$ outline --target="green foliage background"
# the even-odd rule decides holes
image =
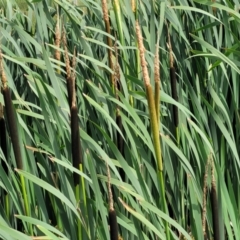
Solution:
[[[199,1],[185,0],[167,1],[138,0],[137,15],[133,13],[130,0],[108,1],[112,41],[117,43],[121,91],[117,100],[109,79],[110,69],[108,65],[105,25],[102,14],[102,2],[98,0],[82,0],[76,4],[66,0],[2,1],[1,14],[1,47],[5,72],[12,95],[12,102],[16,110],[24,168],[17,170],[10,137],[7,132],[7,156],[0,150],[1,163],[0,172],[1,179],[0,230],[0,239],[110,239],[108,221],[109,196],[107,184],[108,180],[106,162],[110,168],[114,205],[117,215],[119,234],[123,239],[166,239],[164,220],[169,224],[171,239],[203,239],[202,219],[203,205],[203,190],[205,170],[208,160],[213,159],[217,193],[217,204],[211,203],[211,170],[207,170],[206,221],[208,239],[214,238],[212,208],[216,207],[218,214],[217,222],[221,239],[240,239],[239,206],[240,202],[239,169],[240,165],[239,152],[240,137],[239,104],[239,47],[239,24],[240,18],[238,1]],[[164,213],[161,198],[156,160],[150,125],[146,94],[141,69],[135,31],[135,19],[138,18],[142,31],[149,74],[154,88],[154,58],[158,37],[159,43],[161,89],[160,94],[160,136],[164,173],[165,193],[168,210]],[[82,169],[73,169],[71,161],[71,135],[67,94],[63,45],[59,50],[63,53],[59,62],[53,57],[56,47],[54,43],[57,12],[60,17],[60,25],[66,28],[69,55],[71,59],[75,46],[77,51],[76,85],[83,165]],[[177,77],[177,102],[172,97],[170,75],[168,30],[170,35]],[[116,144],[117,132],[121,132],[124,140],[124,155],[119,152]],[[122,132],[115,122],[117,108],[119,107],[123,128]],[[73,170],[81,176],[81,181],[75,190],[72,175]],[[175,127],[173,119],[173,106],[178,106],[179,124]],[[4,161],[8,167],[8,173],[3,169]],[[5,104],[1,93],[0,102]],[[121,178],[124,171],[125,181]],[[112,48],[115,58],[117,53]]]

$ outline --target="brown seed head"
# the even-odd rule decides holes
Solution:
[[[140,55],[141,66],[142,68],[144,82],[146,86],[150,85],[150,80],[146,62],[144,53],[145,51],[145,46],[144,48],[143,40],[140,28],[139,23],[140,22],[136,21],[136,32],[139,49]]]
[[[57,21],[55,29],[55,46],[58,48],[60,48],[60,38],[61,40],[60,34],[59,19],[59,15],[57,15]],[[60,61],[61,55],[60,51],[58,50],[60,49],[56,49],[55,52],[55,59],[59,61]]]
[[[102,8],[104,21],[109,21],[108,11],[107,2],[106,0],[102,0]]]
[[[65,29],[63,26],[62,33],[62,39],[64,47],[64,52],[65,62],[67,77],[67,79],[70,79],[71,77],[71,71],[70,62],[68,54],[67,42]]]
[[[0,75],[2,83],[2,86],[3,90],[7,88],[7,80],[4,69],[3,62],[3,58],[1,48],[0,51]]]

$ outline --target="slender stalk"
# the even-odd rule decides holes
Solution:
[[[138,21],[136,21],[136,33],[138,41],[139,47],[141,64],[143,75],[144,82],[146,90],[148,105],[149,112],[151,125],[151,132],[152,130],[154,148],[157,162],[157,174],[159,182],[159,187],[161,194],[161,204],[158,206],[162,206],[163,211],[167,214],[168,213],[165,194],[165,189],[163,173],[163,167],[161,149],[159,131],[159,125],[157,121],[156,111],[154,98],[151,83],[150,85],[150,80],[146,64],[146,62],[144,54],[145,49],[143,43],[142,36],[140,28]],[[170,240],[170,233],[168,223],[167,221],[164,221],[165,226],[166,238],[168,240]]]

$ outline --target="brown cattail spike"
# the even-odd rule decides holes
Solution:
[[[9,89],[7,86],[4,90],[3,88],[3,93],[5,105],[6,114],[9,128],[10,135],[13,147],[16,163],[18,169],[22,169],[23,168],[21,152],[20,147],[19,137],[17,125],[16,117],[14,108],[12,104],[11,94]]]
[[[110,208],[109,213],[109,217],[110,233],[110,239],[113,240],[118,240],[118,231],[117,218],[116,213],[114,209],[112,211]]]
[[[2,83],[2,89],[5,90],[3,89],[7,88],[7,81],[3,65],[3,61],[2,52],[0,48],[0,75]]]
[[[107,163],[106,162],[107,168],[108,185],[109,203],[109,217],[110,235],[110,239],[113,240],[118,240],[118,228],[116,212],[115,212],[113,204],[113,197],[111,187],[111,177],[109,167]]]
[[[13,147],[17,168],[22,169],[23,167],[21,151],[20,147],[19,136],[17,126],[17,121],[14,108],[12,103],[11,94],[9,89],[7,85],[7,79],[4,71],[2,53],[0,49],[0,75],[2,82],[2,91],[4,98],[6,114],[7,119],[9,128],[10,135]]]
[[[71,138],[72,152],[73,166],[78,169],[79,169],[79,166],[82,162],[81,146],[80,141],[79,125],[78,116],[78,111],[76,106],[72,106],[71,109]],[[79,175],[75,173],[74,174],[74,181],[75,187],[79,182]]]
[[[6,160],[7,158],[7,151],[6,134],[6,127],[4,117],[3,110],[4,112],[2,104],[0,102],[0,146],[5,157]],[[6,163],[4,162],[6,161],[2,161],[2,166],[6,174],[8,174],[8,168]]]
[[[212,212],[213,228],[214,240],[219,240],[220,238],[219,218],[218,212],[218,208],[217,191],[216,182],[214,174],[214,162],[212,157],[212,168],[211,175],[212,179],[211,194],[211,200]]]
[[[204,239],[207,239],[206,230],[206,209],[207,187],[208,170],[208,168],[211,163],[211,154],[210,154],[207,161],[205,169],[204,179],[203,188],[203,195],[202,212],[202,227],[203,231]]]

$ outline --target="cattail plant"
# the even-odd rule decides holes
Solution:
[[[4,98],[6,114],[9,127],[9,130],[12,143],[13,147],[14,154],[16,162],[17,168],[21,169],[23,168],[23,164],[21,152],[19,137],[17,123],[15,112],[12,103],[10,89],[8,88],[6,75],[5,74],[3,66],[2,52],[0,50],[0,74],[2,82],[2,91]]]
[[[3,58],[1,48],[0,51],[0,75],[2,83],[2,92],[4,99],[5,107],[7,122],[9,127],[9,131],[14,153],[17,169],[23,169],[22,152],[21,154],[20,140],[18,130],[16,113],[15,112],[12,102],[10,90],[7,83],[7,80],[3,65]],[[22,175],[20,175],[20,179],[21,183],[23,197],[25,209],[25,213],[27,216],[31,216],[29,207],[27,194],[26,192],[25,181]],[[31,223],[29,226],[29,230],[32,235],[33,233],[33,229]]]
[[[65,29],[63,27],[62,35],[64,48],[64,52],[66,72],[66,80],[68,96],[68,100],[70,111],[71,132],[72,162],[73,166],[81,171],[83,170],[82,165],[82,157],[80,137],[79,126],[78,111],[76,93],[75,85],[76,77],[75,71],[76,65],[76,47],[74,50],[72,61],[70,66],[70,61],[68,53],[67,41]],[[82,177],[81,180],[82,189],[80,189],[80,178],[78,174],[74,172],[73,177],[75,189],[76,200],[80,202],[80,190],[82,190],[83,198],[85,206],[86,208],[86,200],[85,196],[84,181]],[[78,219],[78,238],[82,240],[82,230],[81,223]]]
[[[147,99],[150,118],[151,128],[153,139],[154,148],[157,162],[157,174],[159,181],[159,187],[161,194],[161,203],[159,202],[159,206],[162,206],[163,211],[166,213],[168,212],[166,203],[165,192],[165,188],[163,174],[163,167],[161,151],[160,139],[159,130],[159,125],[157,121],[156,107],[155,106],[154,97],[147,67],[147,65],[144,54],[145,50],[142,36],[139,23],[137,19],[136,22],[136,34],[139,48],[142,71],[144,83],[146,90]],[[170,233],[168,223],[164,221],[165,225],[166,239],[169,240],[170,238]]]
[[[74,48],[74,53],[72,63],[72,67],[74,70],[71,74],[71,79],[72,83],[71,84],[72,88],[72,92],[71,111],[71,131],[72,141],[71,139],[72,146],[72,150],[73,166],[79,169],[81,164],[82,164],[82,157],[80,139],[79,125],[78,114],[78,110],[76,100],[75,80],[75,76],[76,58],[76,51]],[[75,185],[79,184],[79,175],[75,173],[74,174],[74,183]]]
[[[79,169],[80,164],[82,164],[81,146],[80,141],[79,125],[78,114],[78,110],[76,100],[75,79],[76,56],[76,51],[74,48],[74,52],[72,61],[72,65],[73,71],[71,70],[70,61],[69,57],[68,52],[67,42],[65,29],[63,27],[62,38],[63,36],[64,54],[65,58],[66,74],[66,79],[68,95],[68,100],[70,109],[71,125],[71,136],[72,156],[73,166],[78,169]],[[78,174],[74,173],[74,184],[75,186],[79,184],[79,178]]]

